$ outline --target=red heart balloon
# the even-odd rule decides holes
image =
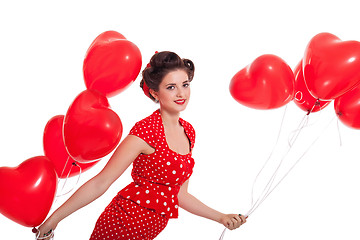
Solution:
[[[334,101],[334,107],[337,115],[341,122],[345,124],[347,126],[356,129],[360,129],[360,86],[357,87],[341,96]]]
[[[310,92],[315,98],[325,100],[331,100],[340,96],[355,87],[360,82],[360,42],[356,41],[342,41],[335,35],[328,33],[320,33],[311,39],[306,49],[304,58],[303,59],[303,71],[306,84]]]
[[[126,39],[123,35],[115,31],[108,31],[104,32],[95,38],[95,40],[93,41],[88,49],[89,51],[95,45],[106,44],[112,41],[121,40]],[[86,56],[88,53],[87,51]]]
[[[115,112],[111,110],[107,98],[97,91],[89,90],[85,90],[77,96],[69,108],[64,121],[64,131],[63,135],[66,148],[70,156],[79,162],[83,162],[84,163],[102,158],[108,154],[116,147],[120,140],[122,133],[122,124],[120,118]]]
[[[141,53],[137,46],[128,40],[121,38],[122,34],[111,32],[105,32],[97,37],[91,45],[86,54],[83,65],[83,70],[84,78],[87,89],[91,89],[96,90],[108,97],[115,96],[127,88],[137,77],[140,71],[142,63],[142,58]]]
[[[75,161],[68,153],[66,150],[65,145],[63,138],[63,129],[64,115],[57,115],[50,119],[46,125],[44,132],[43,139],[43,145],[45,156],[47,156],[53,164],[59,178],[71,177],[80,174],[80,168],[82,173],[87,170],[97,163],[98,161],[87,163],[76,163],[78,167],[72,165]]]
[[[18,167],[0,167],[0,213],[12,220],[26,227],[34,227],[40,225],[46,217],[52,205],[55,196],[57,185],[57,175],[52,164],[46,156],[38,156],[29,159],[20,164]]]
[[[330,104],[331,101],[322,101],[318,100],[312,96],[306,86],[303,76],[302,65],[302,60],[296,67],[294,71],[295,77],[295,90],[294,101],[297,106],[301,109],[309,113],[312,112],[316,112],[321,110]]]
[[[286,104],[292,100],[294,92],[294,75],[290,67],[280,58],[274,55],[267,54],[269,55],[263,55],[254,60],[251,64],[237,73],[232,79],[230,85],[230,92],[233,98],[240,103],[246,106],[257,109],[271,109],[278,108]]]

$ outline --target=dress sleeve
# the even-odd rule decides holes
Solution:
[[[195,133],[195,129],[193,127],[189,122],[182,120],[183,122],[183,127],[187,130],[185,130],[188,137],[190,141],[191,145],[191,150],[193,149],[195,142],[195,138],[196,134]]]
[[[151,124],[150,124],[146,121],[142,120],[142,121],[137,122],[132,128],[129,133],[129,135],[133,135],[138,137],[143,140],[151,146],[155,148],[156,147],[155,134],[154,130]]]

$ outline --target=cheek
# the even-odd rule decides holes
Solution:
[[[174,96],[173,92],[164,92],[166,93],[161,93],[163,94],[159,95],[159,98],[163,101],[172,101],[174,97]]]
[[[185,92],[185,93],[187,97],[188,98],[189,98],[191,94],[190,95],[191,92],[189,87]]]

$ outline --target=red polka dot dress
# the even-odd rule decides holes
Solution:
[[[156,150],[152,153],[147,155],[142,153],[134,160],[133,165],[132,174],[133,182],[128,185],[117,194],[98,219],[90,240],[110,239],[115,240],[128,240],[133,239],[140,240],[147,240],[154,239],[166,226],[169,219],[178,217],[178,200],[177,196],[181,186],[191,175],[194,165],[194,160],[191,155],[191,151],[194,145],[195,139],[195,132],[192,125],[179,117],[179,122],[183,127],[186,134],[189,140],[190,150],[188,154],[182,155],[171,150],[167,144],[161,117],[159,109],[151,115],[135,124],[131,130],[129,135],[134,135],[142,139]]]

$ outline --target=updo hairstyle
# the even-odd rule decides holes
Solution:
[[[165,75],[172,71],[179,70],[184,70],[188,75],[189,81],[192,81],[194,74],[195,67],[192,61],[188,59],[181,59],[176,53],[168,51],[159,52],[154,54],[151,59],[148,65],[142,72],[142,79],[140,83],[140,87],[144,90],[144,93],[150,97],[155,102],[155,98],[148,92],[151,88],[155,91],[159,91],[159,86],[163,79]],[[143,86],[145,82],[146,86]]]

